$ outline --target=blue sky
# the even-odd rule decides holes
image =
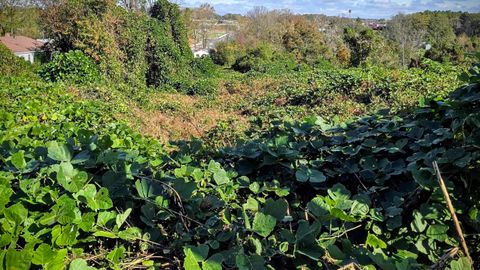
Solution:
[[[351,9],[353,18],[359,17],[364,18],[388,18],[398,13],[409,13],[427,10],[446,10],[476,12],[480,12],[480,0],[376,0],[180,0],[178,1],[182,6],[189,7],[193,7],[198,6],[202,3],[211,3],[219,14],[232,13],[240,13],[244,14],[256,6],[263,6],[269,9],[289,9],[296,13],[315,13],[338,16],[338,15],[347,14],[349,9]]]

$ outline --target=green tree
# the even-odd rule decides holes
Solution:
[[[5,33],[9,33],[19,35],[24,35],[35,38],[41,37],[41,31],[38,23],[39,17],[39,13],[37,9],[33,0],[0,0],[0,35],[4,35]]]
[[[344,29],[344,40],[348,45],[351,52],[351,56],[350,61],[351,65],[356,67],[361,65],[365,63],[367,59],[374,49],[376,37],[374,32],[370,29],[365,28],[365,29],[358,30],[354,28],[348,27]]]

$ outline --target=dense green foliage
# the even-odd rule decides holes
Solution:
[[[438,162],[466,236],[476,268],[480,267],[480,188],[477,182],[480,171],[480,59],[458,79],[462,67],[447,61],[461,62],[464,48],[456,52],[458,35],[475,35],[475,17],[457,14],[462,26],[451,35],[453,19],[442,13],[422,13],[399,21],[419,20],[413,25],[427,29],[426,36],[436,49],[425,53],[396,42],[399,32],[386,39],[382,32],[370,30],[358,24],[340,28],[339,40],[317,32],[317,25],[303,17],[282,13],[272,19],[261,12],[252,17],[258,40],[220,44],[211,57],[193,59],[183,18],[178,6],[166,0],[156,1],[148,12],[128,10],[109,0],[68,0],[43,7],[45,29],[58,53],[40,69],[41,81],[32,71],[31,67],[0,46],[0,65],[0,269],[178,269],[195,270],[328,269],[349,268],[398,270],[423,269],[438,263],[443,255],[460,244],[431,163]],[[173,116],[178,129],[203,125],[198,114],[210,114],[218,126],[203,138],[165,143],[137,133],[139,121],[147,121],[148,128],[165,123],[176,110],[184,110],[188,117]],[[472,269],[472,265],[461,251],[444,261],[444,268],[454,270]],[[394,69],[398,56],[384,55],[392,47],[395,55],[401,47],[404,60],[418,55],[410,69]],[[266,22],[283,31],[271,31]],[[248,127],[240,131],[242,122]]]
[[[0,75],[3,76],[19,75],[20,73],[27,74],[33,72],[34,68],[26,61],[22,58],[18,57],[11,52],[6,46],[0,43]]]
[[[248,73],[244,80],[246,85],[257,77],[268,82],[269,91],[264,94],[256,95],[249,99],[239,100],[238,107],[243,111],[249,112],[257,123],[252,129],[256,129],[264,123],[268,126],[272,119],[282,119],[286,117],[297,120],[312,114],[321,115],[327,118],[334,117],[342,121],[353,117],[375,112],[377,109],[390,108],[392,112],[400,112],[411,109],[418,105],[422,98],[443,98],[447,96],[451,89],[458,87],[460,83],[457,78],[457,68],[449,65],[444,65],[431,61],[424,61],[424,69],[414,68],[407,70],[391,70],[379,67],[348,69],[339,69],[328,67],[320,67],[312,70],[296,71],[290,70],[287,75],[285,69],[278,69],[272,74]],[[242,85],[238,86],[233,85],[231,91],[241,91]]]
[[[56,54],[51,61],[43,65],[38,74],[45,80],[53,82],[59,81],[66,82],[70,82],[76,84],[83,84],[96,82],[101,79],[100,72],[93,60],[80,51],[69,51],[71,52]]]
[[[35,265],[57,270],[67,263],[73,269],[87,265],[112,268],[125,268],[139,265],[193,269],[210,269],[233,268],[248,269],[309,267],[344,265],[353,260],[360,265],[390,269],[406,269],[434,263],[447,248],[458,245],[453,227],[432,173],[431,162],[438,161],[452,191],[466,229],[470,247],[477,247],[478,201],[474,175],[478,174],[478,90],[478,84],[469,85],[453,93],[449,101],[428,103],[411,116],[399,117],[382,114],[365,117],[337,127],[331,127],[321,118],[311,117],[302,123],[277,122],[258,139],[213,153],[192,144],[170,153],[156,141],[143,138],[121,125],[111,125],[107,107],[97,102],[76,102],[58,86],[32,82],[27,79],[2,79],[1,84],[1,193],[1,261],[4,266],[25,269]]]
[[[118,6],[111,1],[65,1],[45,11],[45,26],[49,36],[54,38],[54,49],[62,51],[80,50],[95,60],[106,77],[114,82],[127,84],[136,87],[150,87],[172,86],[192,76],[189,64],[194,58],[189,48],[184,24],[180,15],[178,6],[167,1],[159,1],[151,8],[151,16],[143,13],[130,12]]]

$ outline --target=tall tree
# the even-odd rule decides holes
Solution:
[[[402,66],[406,66],[412,58],[417,58],[418,55],[416,55],[425,39],[427,31],[418,20],[411,16],[407,16],[403,14],[398,14],[389,22],[386,33],[389,38],[397,43],[399,46],[401,61]]]
[[[352,66],[359,66],[365,63],[368,57],[374,49],[376,37],[374,32],[369,28],[361,29],[357,29],[349,27],[344,29],[344,38],[349,47],[351,51],[351,57],[350,61]]]
[[[16,34],[21,34],[35,37],[40,35],[40,30],[38,26],[38,11],[35,5],[35,1],[31,0],[0,0],[0,34],[3,35],[7,33]]]

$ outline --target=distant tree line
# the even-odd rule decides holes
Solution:
[[[439,11],[427,11],[408,15],[398,14],[390,20],[386,21],[387,27],[379,30],[371,28],[360,19],[353,19],[310,14],[306,15],[296,15],[287,10],[268,10],[262,7],[256,7],[244,16],[234,16],[242,22],[242,27],[236,34],[236,40],[228,44],[220,44],[212,53],[212,57],[217,63],[229,66],[242,59],[248,52],[262,44],[263,49],[267,43],[277,54],[285,53],[294,58],[297,62],[311,64],[327,61],[335,65],[344,66],[381,65],[393,67],[399,67],[418,66],[424,57],[439,61],[461,62],[465,60],[465,54],[480,51],[480,13],[474,13]]]

